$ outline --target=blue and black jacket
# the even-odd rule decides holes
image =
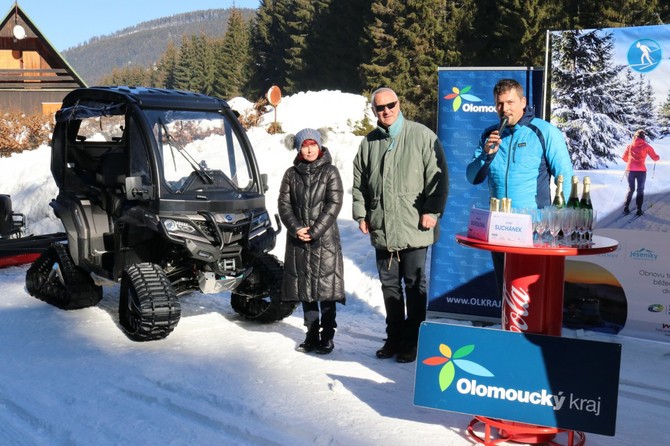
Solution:
[[[491,198],[511,198],[513,208],[542,208],[551,205],[550,176],[563,175],[565,181],[569,181],[573,174],[573,169],[563,134],[559,129],[546,121],[535,117],[532,109],[528,106],[524,115],[515,126],[505,128],[502,132],[499,150],[493,154],[487,154],[484,149],[489,134],[497,129],[497,125],[489,127],[483,132],[472,160],[467,166],[466,175],[469,182],[479,184],[487,178]]]

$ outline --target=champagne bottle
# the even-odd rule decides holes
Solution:
[[[568,208],[579,208],[580,204],[580,200],[578,192],[579,180],[577,176],[572,176],[572,180],[571,191],[567,205]]]
[[[491,212],[499,212],[500,210],[500,203],[499,199],[492,197],[490,199],[490,208],[489,208]]]
[[[585,176],[583,180],[583,191],[581,199],[578,206],[582,209],[586,209],[591,210],[593,209],[592,203],[590,195],[590,177]]]
[[[593,209],[590,194],[590,178],[586,175],[583,180],[583,190],[582,197],[580,201],[580,208],[592,214],[593,213]],[[584,237],[586,241],[590,242],[590,235],[591,226],[587,232]]]
[[[563,191],[563,175],[558,175],[556,179],[556,193],[552,203],[556,208],[563,208],[565,205],[565,201]]]

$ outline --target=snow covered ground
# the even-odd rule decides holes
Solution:
[[[118,324],[118,286],[105,288],[103,301],[96,307],[65,312],[29,296],[25,289],[25,266],[0,269],[0,443],[4,445],[113,445],[125,444],[198,445],[473,445],[465,430],[472,416],[412,406],[415,364],[402,364],[374,357],[384,338],[384,310],[372,249],[351,218],[349,193],[338,223],[342,232],[347,306],[338,306],[338,326],[333,354],[323,356],[300,353],[293,349],[304,337],[301,309],[281,322],[264,326],[243,320],[230,308],[228,295],[192,295],[182,298],[182,318],[174,332],[161,342],[137,343],[126,338]],[[670,344],[582,331],[564,330],[564,335],[623,344],[616,437],[587,434],[587,445],[663,445],[669,437],[670,383],[666,377],[670,362]],[[353,125],[367,113],[365,97],[330,91],[301,93],[285,98],[276,111],[284,131],[294,133],[304,127],[328,127],[333,131],[327,144],[347,186],[352,182],[351,163],[360,139],[351,133]],[[49,147],[44,147],[0,160],[0,193],[11,194],[15,211],[26,214],[30,233],[40,234],[63,230],[47,205],[57,192],[49,171]],[[275,211],[279,181],[295,155],[281,144],[282,135],[268,135],[264,129],[274,118],[273,110],[266,115],[261,126],[248,131],[263,172],[269,173],[268,209]],[[285,241],[283,232],[273,253],[282,259]],[[241,112],[249,104],[238,98],[231,103]],[[648,194],[662,177],[658,169],[654,181],[648,181]],[[621,170],[612,172],[610,187],[620,181]],[[594,201],[605,200],[594,190]],[[667,145],[657,152],[667,157]]]

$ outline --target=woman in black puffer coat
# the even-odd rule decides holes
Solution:
[[[284,300],[301,300],[307,334],[305,341],[297,349],[306,352],[314,351],[324,354],[330,353],[334,347],[333,339],[336,326],[336,302],[344,303],[343,263],[337,218],[341,209],[344,191],[339,171],[332,163],[332,158],[327,148],[321,145],[325,132],[307,128],[285,139],[286,145],[298,150],[298,154],[290,168],[285,172],[280,189],[278,201],[279,216],[287,230],[284,266],[285,270],[282,291]]]

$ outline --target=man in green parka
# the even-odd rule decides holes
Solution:
[[[389,88],[381,88],[372,93],[371,102],[378,126],[364,138],[354,159],[353,208],[353,218],[358,221],[361,232],[368,235],[376,253],[376,260],[386,310],[387,338],[382,348],[375,353],[378,358],[390,358],[395,356],[398,363],[415,361],[419,327],[426,317],[427,296],[425,270],[427,248],[437,240],[439,233],[439,220],[443,213],[448,193],[448,173],[443,149],[437,135],[424,125],[405,119],[400,110],[400,102],[395,92]]]

